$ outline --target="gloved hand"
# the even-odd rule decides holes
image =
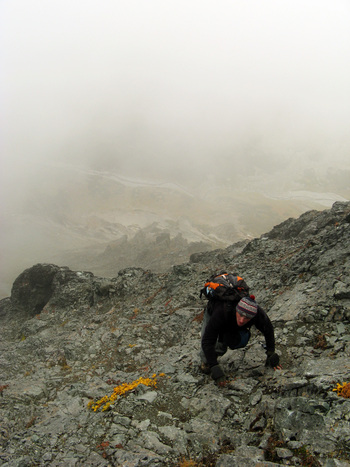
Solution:
[[[211,375],[217,384],[226,381],[226,378],[224,373],[219,365],[214,365],[216,366],[211,367]]]
[[[275,368],[279,366],[279,355],[273,351],[268,351],[267,353],[267,357],[266,361],[265,366],[268,366],[272,368]]]

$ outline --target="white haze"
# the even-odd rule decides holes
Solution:
[[[49,0],[4,0],[0,2],[1,40],[1,127],[1,197],[3,222],[16,215],[35,189],[44,196],[52,189],[46,177],[46,167],[64,164],[95,170],[107,170],[152,180],[168,180],[190,186],[210,176],[212,181],[225,176],[234,180],[253,175],[255,185],[266,181],[272,192],[283,191],[285,184],[304,171],[315,170],[321,180],[332,170],[349,171],[350,121],[350,4],[348,0],[317,1],[245,0],[202,1],[142,0]],[[1,250],[9,252],[8,237],[13,249],[19,232],[13,231],[3,235]],[[55,185],[67,189],[58,172]],[[28,228],[28,248],[35,242]],[[340,189],[339,196],[349,196],[349,192]]]

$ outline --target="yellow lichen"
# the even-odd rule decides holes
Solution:
[[[108,402],[103,406],[102,411],[105,411],[109,409],[111,404],[109,403],[111,402]]]
[[[350,398],[350,381],[349,383],[343,382],[342,384],[338,383],[336,387],[336,388],[333,389],[333,392],[337,392],[337,395],[341,397],[348,398]]]
[[[111,404],[115,403],[119,396],[123,395],[131,391],[141,384],[150,387],[156,388],[157,386],[156,374],[153,374],[151,378],[147,378],[141,377],[134,381],[130,383],[123,383],[115,387],[112,394],[109,396],[106,395],[97,401],[92,400],[87,404],[88,408],[96,412],[102,407],[102,412],[110,409]],[[159,377],[165,376],[164,373],[160,373]]]

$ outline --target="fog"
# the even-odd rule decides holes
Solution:
[[[0,2],[1,40],[1,128],[1,185],[2,221],[5,225],[1,249],[7,256],[15,247],[18,234],[8,223],[26,205],[34,192],[44,197],[55,189],[67,190],[67,173],[58,170],[56,177],[50,178],[47,171],[61,165],[116,173],[151,180],[170,180],[190,187],[209,177],[212,182],[225,176],[239,185],[252,174],[256,185],[267,180],[271,191],[282,191],[292,178],[298,176],[299,189],[311,190],[300,183],[300,174],[315,169],[320,187],[331,171],[349,174],[350,120],[350,4],[348,0],[317,1],[239,0],[207,1],[121,0],[49,0],[12,0]],[[350,196],[343,183],[329,188],[338,196]],[[28,225],[28,248],[32,248],[35,236]]]

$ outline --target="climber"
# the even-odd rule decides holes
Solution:
[[[267,359],[265,365],[278,370],[282,368],[279,362],[279,357],[275,350],[274,330],[271,322],[265,311],[257,304],[254,296],[242,298],[238,303],[234,302],[216,301],[210,313],[207,306],[204,315],[201,333],[201,349],[200,353],[201,363],[201,370],[208,375],[210,372],[212,377],[216,383],[223,383],[226,379],[225,375],[218,362],[218,358],[226,353],[228,346],[231,350],[246,347],[250,337],[250,327],[255,326],[265,337]]]

